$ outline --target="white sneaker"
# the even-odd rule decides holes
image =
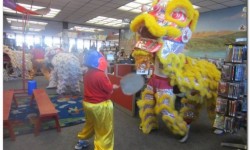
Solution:
[[[87,148],[89,145],[89,141],[87,140],[79,140],[77,144],[75,146],[75,150],[82,150],[83,148]]]
[[[213,131],[215,132],[213,133],[218,134],[222,134],[224,131],[220,129],[217,129]]]
[[[183,143],[187,141],[189,135],[190,125],[187,125],[187,132],[185,136],[180,140],[178,141],[182,143]]]

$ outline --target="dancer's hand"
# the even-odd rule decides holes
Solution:
[[[113,84],[113,89],[118,89],[120,86],[116,84]]]

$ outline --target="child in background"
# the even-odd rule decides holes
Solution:
[[[88,139],[95,135],[94,144],[95,150],[113,150],[114,144],[114,136],[113,113],[113,104],[110,98],[111,95],[114,89],[120,88],[117,84],[112,84],[105,73],[105,71],[107,68],[107,62],[102,54],[97,51],[88,51],[84,58],[84,64],[89,68],[83,79],[84,81],[84,93],[83,108],[85,113],[86,121],[85,125],[81,132],[79,132],[77,136],[78,136],[79,140],[75,147],[76,150],[80,150],[80,149],[88,147],[89,145]]]

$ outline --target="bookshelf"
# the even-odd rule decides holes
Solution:
[[[235,133],[242,127],[246,128],[247,102],[247,45],[244,43],[232,43],[230,44],[226,44],[227,54],[223,64],[220,69],[221,69],[221,81],[219,82],[218,95],[216,103],[216,116],[214,124],[216,134],[227,133]]]

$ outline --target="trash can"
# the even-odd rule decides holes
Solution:
[[[32,95],[33,94],[33,90],[36,89],[37,89],[37,82],[35,80],[32,80],[28,81],[28,95]]]

